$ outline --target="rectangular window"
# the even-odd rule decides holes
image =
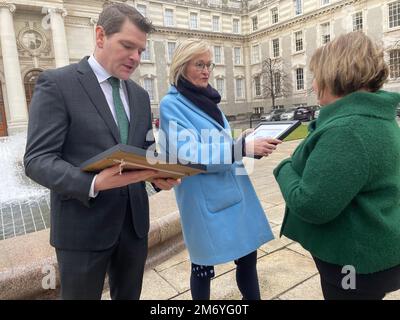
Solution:
[[[260,77],[256,77],[254,78],[255,86],[255,96],[261,96],[261,81]]]
[[[213,32],[219,32],[220,30],[220,17],[218,16],[213,16],[212,19],[212,28]]]
[[[254,17],[252,17],[252,30],[255,31],[258,29],[258,17],[256,16]]]
[[[278,57],[280,56],[279,39],[273,39],[272,42],[273,53],[273,57]]]
[[[167,26],[174,26],[174,13],[172,9],[165,9],[164,16],[164,25]]]
[[[320,25],[321,35],[321,43],[324,44],[325,44],[330,41],[330,23],[328,22]]]
[[[271,9],[271,20],[272,24],[274,24],[278,23],[279,19],[278,8],[277,9],[276,7]]]
[[[242,98],[244,97],[243,90],[243,79],[236,79],[236,97],[238,98]]]
[[[280,94],[281,92],[281,74],[279,72],[275,72],[273,78],[274,76],[273,80],[274,86],[274,93],[276,94]]]
[[[388,5],[389,15],[389,28],[392,28],[400,26],[400,1],[396,1],[396,2],[391,3]]]
[[[154,91],[154,80],[150,78],[145,78],[144,81],[144,88],[148,93],[151,101],[153,101],[155,100]]]
[[[395,49],[397,50],[391,50],[389,54],[389,62],[390,78],[394,79],[395,78],[399,78],[400,76],[400,49]]]
[[[330,2],[330,0],[321,0],[321,6],[328,5]]]
[[[196,13],[191,12],[190,15],[190,24],[189,22],[190,29],[197,29],[198,27],[198,14]]]
[[[219,78],[217,79],[216,80],[216,88],[219,93],[222,96],[220,97],[224,97],[224,79]]]
[[[222,50],[221,46],[214,46],[214,62],[217,64],[222,64]]]
[[[252,48],[252,62],[254,63],[258,63],[260,62],[259,45],[254,45]]]
[[[168,57],[168,58],[169,63],[172,59],[176,46],[176,42],[169,42],[167,43]]]
[[[294,0],[295,11],[295,15],[299,15],[302,14],[303,10],[302,0]]]
[[[353,15],[353,31],[362,31],[363,29],[363,19],[362,12],[358,12],[354,14]]]
[[[136,7],[139,12],[145,17],[146,17],[147,13],[147,11],[146,13],[147,9],[146,6],[141,4],[137,4],[137,7]]]
[[[304,72],[303,68],[297,68],[296,71],[296,89],[299,90],[304,90]]]
[[[297,31],[299,32],[295,32],[295,51],[298,52],[303,50],[303,35],[302,31]]]
[[[241,48],[239,47],[235,47],[234,50],[234,62],[236,65],[240,65],[241,63]]]
[[[240,20],[238,19],[233,19],[233,33],[235,34],[239,34],[240,32]]]
[[[151,44],[149,40],[147,40],[146,46],[146,50],[142,52],[141,56],[141,60],[146,61],[150,61],[151,59]]]

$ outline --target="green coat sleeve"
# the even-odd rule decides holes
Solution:
[[[358,194],[368,178],[369,166],[369,159],[361,138],[357,134],[346,128],[338,127],[329,129],[321,135],[307,159],[295,159],[301,155],[296,154],[294,159],[286,159],[275,169],[274,174],[290,212],[306,222],[316,224],[324,224],[336,218],[350,203],[354,197]],[[305,166],[302,174],[297,173],[292,166],[294,161],[305,161]]]

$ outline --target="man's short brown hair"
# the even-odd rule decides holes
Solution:
[[[97,25],[102,27],[104,29],[106,36],[109,36],[120,31],[122,26],[127,19],[136,26],[142,31],[147,34],[153,32],[155,29],[151,21],[145,17],[137,10],[132,6],[126,4],[116,3],[112,3],[114,4],[107,5],[100,14]]]

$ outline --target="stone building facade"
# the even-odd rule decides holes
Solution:
[[[339,34],[360,29],[376,40],[381,41],[386,50],[386,57],[391,69],[391,78],[385,86],[387,90],[400,91],[400,0],[182,0],[126,0],[120,1],[134,6],[156,24],[156,32],[149,37],[147,49],[143,55],[141,65],[131,77],[148,91],[151,97],[154,116],[158,116],[158,103],[168,89],[169,61],[178,42],[187,38],[206,39],[212,47],[216,66],[211,79],[211,84],[220,91],[223,98],[221,107],[226,114],[232,116],[267,111],[272,107],[271,99],[265,96],[264,79],[262,72],[263,60],[269,58],[281,67],[274,76],[278,93],[275,105],[286,106],[306,104],[311,105],[317,104],[315,96],[311,91],[312,76],[307,68],[311,56],[315,49]],[[37,76],[44,70],[77,62],[84,56],[92,54],[94,46],[94,32],[98,15],[109,0],[0,0],[0,136],[11,134],[25,129],[28,121],[28,108]]]

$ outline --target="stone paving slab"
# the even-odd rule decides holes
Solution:
[[[258,259],[258,272],[262,299],[271,299],[276,298],[281,294],[287,291],[316,274],[316,270],[313,262],[309,259],[295,252],[285,249],[263,256]],[[240,300],[242,297],[237,287],[235,276],[235,270],[230,271],[218,276],[211,281],[211,299],[234,300]],[[173,298],[175,300],[181,300],[192,299],[188,288],[185,292]]]
[[[267,208],[263,207],[265,211],[269,221],[277,225],[281,225],[284,217],[285,208],[285,204],[280,204],[282,205],[278,205],[271,207]]]
[[[294,287],[282,294],[277,298],[280,300],[323,300],[323,297],[320,282],[320,278],[318,273],[310,278]]]
[[[299,243],[295,242],[293,242],[293,243],[287,246],[286,248],[290,250],[294,251],[307,257],[311,259],[313,259],[310,253],[302,247]]]

